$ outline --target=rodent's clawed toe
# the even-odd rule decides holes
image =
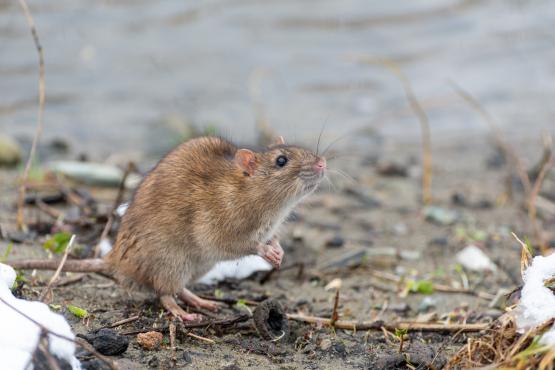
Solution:
[[[259,244],[258,249],[258,254],[271,264],[277,269],[280,268],[284,252],[281,246],[277,240],[274,239],[265,244]]]
[[[177,303],[175,299],[172,295],[164,295],[160,297],[160,301],[163,307],[175,317],[180,320],[185,321],[202,321],[202,315],[188,313],[181,308]]]

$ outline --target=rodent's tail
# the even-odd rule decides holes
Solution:
[[[62,269],[62,271],[72,272],[95,273],[109,273],[108,265],[102,258],[94,258],[92,259],[70,260],[66,260]],[[4,262],[16,269],[27,269],[50,270],[56,270],[60,264],[60,260],[13,260]]]

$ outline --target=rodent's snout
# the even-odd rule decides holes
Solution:
[[[325,170],[327,166],[326,159],[324,158],[319,158],[316,162],[313,167],[316,173],[317,172],[318,174],[322,174]]]

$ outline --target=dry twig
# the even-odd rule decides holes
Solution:
[[[30,152],[25,167],[18,193],[17,206],[17,226],[18,230],[22,230],[24,227],[24,215],[23,211],[26,188],[26,183],[39,140],[42,132],[45,100],[45,71],[43,51],[38,35],[33,18],[31,14],[28,6],[25,0],[18,0],[22,8],[32,35],[35,46],[38,54],[39,64],[39,78],[38,82],[39,100],[39,104],[37,120],[37,125]]]
[[[58,278],[66,261],[69,254],[72,248],[76,238],[76,234],[73,234],[66,248],[62,258],[54,274],[50,280],[48,284],[44,289],[39,298],[42,302],[49,303],[47,297],[54,283]]]
[[[388,323],[378,320],[360,322],[347,320],[337,320],[334,324],[335,328],[339,329],[359,331],[360,330],[380,330],[384,328],[388,330],[402,329],[410,331],[424,331],[447,332],[456,332],[460,331],[467,332],[477,332],[488,328],[489,324],[482,323],[468,324],[453,324],[427,323],[407,321],[401,321]],[[287,314],[288,319],[296,321],[325,326],[331,326],[331,319],[297,314]]]

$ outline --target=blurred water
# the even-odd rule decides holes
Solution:
[[[448,81],[454,81],[476,96],[506,129],[532,132],[554,128],[555,99],[555,2],[547,0],[500,0],[496,1],[452,0],[415,0],[408,2],[355,0],[335,1],[285,0],[275,1],[227,0],[194,2],[174,1],[106,1],[62,0],[53,2],[29,1],[45,51],[47,96],[45,140],[60,136],[70,138],[74,147],[103,156],[110,153],[148,148],[163,129],[164,121],[187,120],[199,125],[214,125],[237,140],[253,139],[255,117],[254,100],[261,103],[267,119],[281,133],[293,139],[314,141],[325,121],[328,138],[366,126],[376,127],[386,134],[418,139],[418,123],[407,104],[400,81],[382,65],[361,63],[360,58],[393,59],[408,76],[417,95],[428,112],[434,134],[462,135],[486,129],[482,121],[453,91]],[[19,136],[31,136],[36,118],[37,58],[26,23],[16,1],[0,0],[0,131]],[[249,93],[249,80],[252,88],[260,90],[255,95]]]

